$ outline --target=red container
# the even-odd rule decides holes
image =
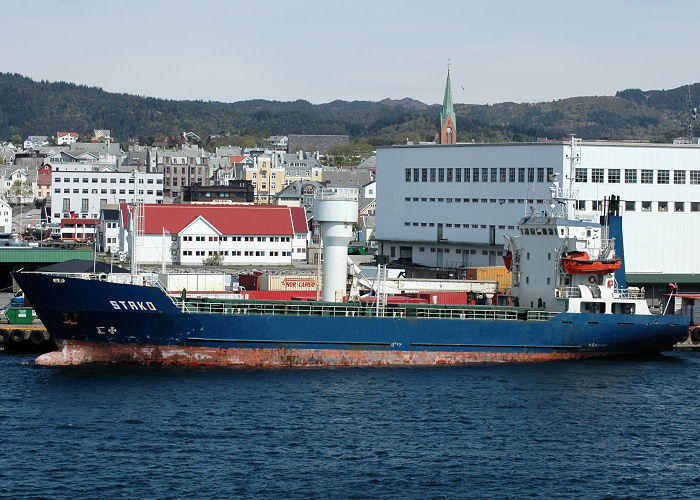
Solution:
[[[255,272],[251,274],[239,274],[238,278],[239,280],[239,286],[246,290],[259,290],[261,272]]]
[[[421,292],[417,294],[420,298],[425,299],[428,303],[435,304],[465,305],[470,303],[469,298],[469,294],[466,292],[456,292]]]

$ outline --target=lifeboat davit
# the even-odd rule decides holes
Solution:
[[[602,260],[592,260],[587,252],[579,251],[567,253],[562,259],[562,264],[565,271],[569,274],[609,274],[621,268],[622,260],[616,257],[612,259]]]
[[[512,256],[513,256],[511,251],[508,251],[503,257],[504,264],[507,270],[509,271],[511,270],[512,260]]]

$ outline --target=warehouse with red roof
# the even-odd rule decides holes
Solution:
[[[134,219],[132,204],[120,204],[120,246],[131,256],[131,233],[136,222],[136,257],[141,264],[158,264],[201,265],[203,260],[217,254],[222,257],[224,265],[278,265],[289,264],[293,261],[306,260],[306,250],[310,235],[304,208],[272,205],[230,205],[150,204],[142,205],[143,214]]]

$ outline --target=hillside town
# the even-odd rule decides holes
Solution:
[[[188,141],[192,134],[184,133],[173,148],[164,142],[148,146],[132,144],[124,148],[108,130],[94,130],[91,142],[77,142],[78,133],[58,131],[55,136],[29,136],[18,146],[9,141],[0,144],[3,163],[0,168],[0,231],[10,238],[66,246],[94,243],[98,251],[118,256],[122,260],[130,258],[131,230],[137,231],[138,246],[145,246],[139,257],[142,264],[177,264],[200,265],[208,257],[220,256],[225,264],[256,264],[285,265],[307,257],[307,246],[312,244],[314,195],[321,190],[327,190],[358,202],[360,222],[356,231],[363,245],[372,244],[376,193],[375,158],[371,157],[353,166],[332,167],[322,165],[321,161],[328,150],[339,144],[349,144],[348,135],[307,135],[273,136],[265,140],[266,147],[252,148],[226,146],[210,151]],[[194,214],[213,234],[190,237]],[[131,224],[134,205],[142,208],[143,225]],[[250,210],[255,207],[279,206],[279,210]],[[169,235],[167,249],[160,243],[164,234]],[[233,229],[237,220],[250,230]],[[18,218],[18,211],[34,215]],[[222,242],[238,242],[228,249]],[[152,236],[157,237],[157,245],[149,243]],[[217,241],[216,246],[199,243]],[[224,228],[216,221],[227,221]]]

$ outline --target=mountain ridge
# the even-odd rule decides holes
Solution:
[[[348,134],[352,140],[368,142],[375,145],[432,140],[438,127],[440,105],[424,103],[409,97],[376,101],[347,101],[339,99],[327,103],[313,104],[306,100],[274,101],[259,99],[231,102],[192,100],[175,100],[106,91],[100,88],[66,82],[37,81],[15,73],[0,73],[0,139],[8,139],[14,135],[54,135],[58,129],[88,134],[99,128],[111,129],[116,137],[121,141],[142,136],[178,136],[184,131],[193,131],[201,137],[220,134],[261,136],[295,134]],[[463,142],[528,141],[543,137],[560,138],[574,134],[585,139],[621,139],[665,142],[684,133],[686,126],[688,85],[666,90],[625,89],[612,96],[582,96],[535,103],[454,104],[458,122],[458,140]],[[693,102],[700,102],[700,83],[690,85]]]

